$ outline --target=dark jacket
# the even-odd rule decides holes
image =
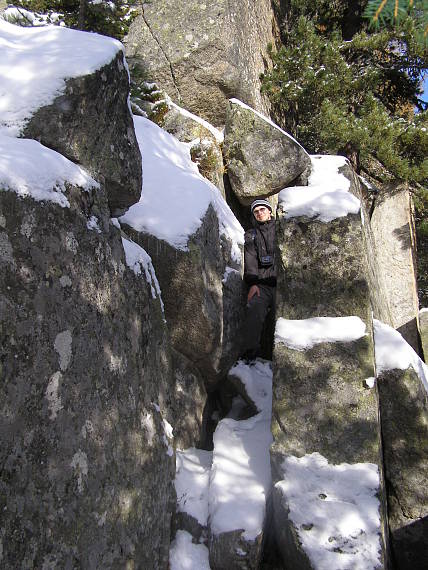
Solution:
[[[271,220],[263,223],[255,223],[255,228],[245,231],[244,260],[244,280],[250,286],[255,284],[275,286],[277,273],[276,269],[275,254],[276,239],[275,234],[275,220]],[[270,255],[273,263],[269,264],[270,259],[265,257]]]

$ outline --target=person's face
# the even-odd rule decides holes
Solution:
[[[268,207],[262,206],[256,206],[258,207],[254,208],[253,213],[254,216],[258,222],[265,222],[270,220],[271,218],[271,212]]]

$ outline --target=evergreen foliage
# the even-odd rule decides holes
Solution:
[[[323,2],[317,2],[319,13],[312,17],[313,7],[306,14],[300,5],[295,23],[284,32],[284,44],[278,51],[270,50],[274,66],[262,76],[262,91],[268,94],[280,121],[311,153],[324,152],[344,154],[349,158],[358,172],[363,171],[381,180],[397,179],[422,184],[428,178],[428,130],[426,104],[421,101],[420,75],[426,67],[426,53],[416,39],[414,22],[409,17],[401,23],[399,30],[382,29],[372,33],[363,29],[354,35],[350,41],[343,41],[339,24],[342,11],[337,10],[331,26],[324,23],[330,13],[319,10]],[[414,115],[413,108],[419,108],[419,113]]]
[[[418,41],[426,45],[428,41],[428,0],[369,0],[363,15],[369,19],[372,27],[377,28],[382,24],[398,24],[409,15],[414,20],[415,26],[415,34]]]
[[[137,3],[131,0],[15,0],[14,6],[34,13],[37,17],[35,24],[40,25],[46,23],[62,24],[72,28],[95,32],[122,40],[127,33],[130,24],[137,14],[135,7]],[[26,20],[25,13],[18,23],[22,25],[34,25],[33,21]]]
[[[262,77],[262,90],[270,99],[276,121],[292,134],[312,153],[342,154],[348,157],[356,170],[378,187],[392,181],[406,181],[414,195],[418,249],[418,268],[421,305],[428,306],[428,250],[425,254],[428,238],[428,106],[422,99],[421,81],[427,67],[426,27],[427,1],[375,0],[331,1],[288,0],[274,4],[282,22],[280,30],[282,45],[279,49],[269,48],[273,65]],[[376,22],[369,22],[378,11]],[[398,2],[398,13],[393,12]]]

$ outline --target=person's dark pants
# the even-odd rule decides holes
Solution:
[[[276,288],[271,286],[263,285],[258,285],[260,292],[260,297],[256,293],[247,305],[246,314],[242,331],[242,344],[241,355],[251,358],[255,358],[260,350],[260,340],[263,327],[269,309],[275,310],[275,298]]]

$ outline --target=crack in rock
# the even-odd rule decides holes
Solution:
[[[146,17],[143,4],[142,7],[142,16],[145,23],[151,35],[161,51],[165,58],[169,66],[173,84],[177,92],[179,103],[182,100],[180,91],[174,71],[172,63],[169,58],[166,52],[151,27]]]

